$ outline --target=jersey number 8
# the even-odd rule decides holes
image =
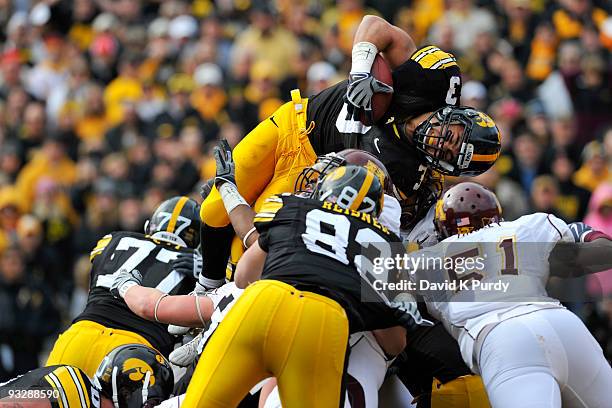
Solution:
[[[330,257],[346,265],[350,263],[348,258],[349,238],[351,224],[346,215],[329,213],[315,208],[306,214],[306,230],[302,235],[303,242],[310,251]],[[370,228],[361,228],[356,232],[355,241],[358,245],[354,250],[354,256],[352,261],[359,273],[370,281],[374,280],[372,260],[362,254],[376,252],[375,258],[390,258],[392,255],[391,244]]]
[[[351,186],[346,185],[343,189],[338,197],[336,202],[340,207],[345,208],[351,208],[354,201],[360,193],[356,189]],[[362,201],[368,207],[362,208],[359,211],[366,213],[370,213],[374,210],[375,206],[375,202],[371,198],[366,196]]]

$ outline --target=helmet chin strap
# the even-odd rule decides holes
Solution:
[[[113,392],[112,397],[113,404],[115,408],[119,408],[118,396],[117,383],[117,378],[118,368],[116,365],[113,369],[112,374],[112,388]]]
[[[143,381],[142,396],[142,401],[143,405],[147,400],[148,398],[148,387],[151,375],[151,371],[147,371],[145,375],[145,377]]]

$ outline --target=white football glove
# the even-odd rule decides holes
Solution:
[[[130,271],[126,269],[122,269],[114,274],[114,279],[109,289],[112,295],[116,298],[123,298],[128,289],[133,286],[141,285],[143,277],[138,270],[134,269]]]
[[[169,360],[174,364],[181,367],[186,367],[193,363],[198,356],[198,346],[202,338],[202,332],[201,332],[189,342],[185,344],[171,352],[169,356]]]

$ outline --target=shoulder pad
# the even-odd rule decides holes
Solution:
[[[280,209],[284,205],[283,196],[274,195],[267,198],[264,202],[259,211],[254,218],[254,223],[263,223],[272,221]]]
[[[90,262],[93,262],[93,260],[97,255],[101,254],[111,241],[113,237],[113,235],[111,234],[107,234],[99,240],[94,248],[90,253]]]

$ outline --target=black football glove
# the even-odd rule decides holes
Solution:
[[[375,93],[393,93],[393,87],[380,81],[373,77],[371,73],[361,72],[357,72],[349,74],[349,82],[346,93],[346,101],[359,110],[363,110],[370,123],[372,123],[372,99]]]
[[[203,257],[196,251],[191,252],[183,252],[178,255],[175,259],[171,261],[171,267],[180,274],[198,279],[198,278],[202,271],[203,267]]]
[[[116,298],[123,298],[128,289],[133,286],[141,285],[143,277],[138,270],[134,269],[130,271],[126,269],[122,269],[115,274],[114,275],[114,279],[109,289],[111,294]]]
[[[218,189],[225,183],[230,183],[236,186],[235,173],[235,164],[233,160],[232,153],[229,143],[225,140],[221,140],[214,149],[214,155],[216,163],[216,168],[215,185]]]

